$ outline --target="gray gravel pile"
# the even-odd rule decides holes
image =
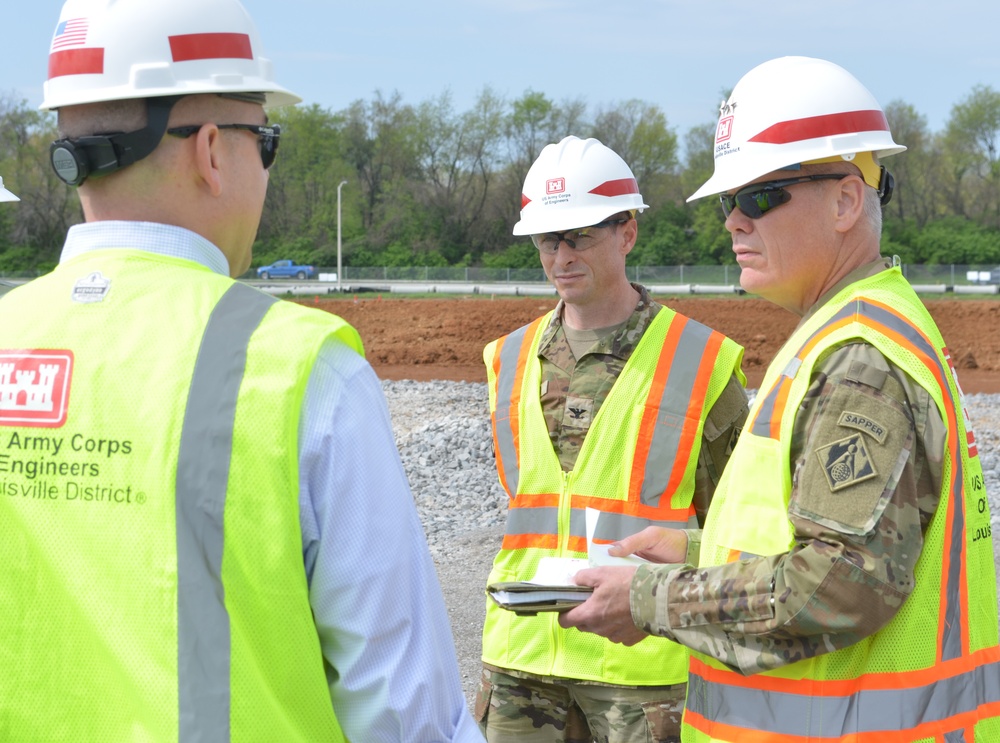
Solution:
[[[484,383],[396,381],[382,383],[389,402],[396,442],[433,555],[449,549],[450,541],[455,535],[485,527],[493,527],[504,524],[506,510],[505,497],[498,481],[492,450],[487,388]]]
[[[480,635],[485,608],[484,588],[492,560],[499,548],[506,513],[505,498],[497,480],[488,415],[488,392],[484,383],[389,381],[383,383],[401,457],[439,574],[455,638],[464,689],[471,705],[479,674]],[[967,395],[967,410],[977,437],[992,516],[992,533],[1000,576],[1000,395]]]

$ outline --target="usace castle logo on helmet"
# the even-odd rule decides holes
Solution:
[[[0,350],[0,426],[26,426],[55,428],[63,425],[66,419],[73,362],[73,353],[69,350],[47,350]]]
[[[734,154],[740,151],[739,147],[731,148],[730,140],[732,136],[735,117],[735,110],[738,105],[734,102],[723,101],[720,107],[720,119],[718,125],[714,155],[716,159],[726,155]]]
[[[565,178],[554,178],[547,180],[545,186],[547,195],[552,194],[563,193],[565,190]]]
[[[737,104],[723,101],[720,107],[720,118],[717,131],[716,142],[721,142],[729,140],[731,136],[735,110]]]

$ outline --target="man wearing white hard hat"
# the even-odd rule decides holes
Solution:
[[[638,239],[636,213],[646,208],[632,172],[622,158],[597,140],[570,137],[544,148],[525,178],[520,216],[513,233],[530,237],[560,298],[556,308],[534,322],[488,345],[484,351],[498,472],[510,502],[506,530],[489,583],[530,580],[543,558],[587,559],[589,538],[605,545],[651,525],[698,528],[748,408],[740,365],[743,349],[728,338],[652,300],[644,287],[628,282],[624,261]],[[560,629],[552,612],[523,616],[489,604],[483,635],[483,678],[475,712],[490,743],[559,741],[662,742],[679,740],[687,664],[686,650],[672,643],[652,642],[626,649],[594,636]],[[595,517],[588,535],[587,510]]]
[[[653,528],[623,542],[615,554],[637,553],[668,565],[604,569],[577,576],[596,590],[590,601],[565,616],[564,622],[628,645],[654,634],[680,642],[693,649],[684,730],[684,741],[1000,741],[1000,654],[990,517],[974,433],[966,417],[959,382],[940,332],[893,259],[880,258],[881,209],[891,196],[893,180],[879,160],[905,149],[893,141],[883,111],[869,91],[843,68],[822,60],[788,56],[764,63],[743,76],[721,108],[715,148],[715,174],[692,198],[719,193],[745,289],[799,314],[801,322],[769,367],[707,517],[698,562],[692,563],[681,532]]]
[[[0,662],[0,739],[12,741],[482,741],[462,694],[447,612],[395,446],[384,398],[355,330],[334,315],[280,301],[235,280],[248,266],[280,133],[265,110],[300,100],[275,82],[253,23],[238,0],[69,0],[63,7],[51,43],[43,107],[58,112],[61,138],[50,147],[56,174],[78,189],[87,223],[70,228],[58,268],[0,299],[0,621],[4,636]]]

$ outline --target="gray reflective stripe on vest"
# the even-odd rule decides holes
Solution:
[[[517,507],[512,505],[508,510],[505,529],[505,533],[510,536],[544,534],[557,534],[558,528],[558,508],[546,506],[542,507]]]
[[[696,321],[687,321],[684,326],[676,347],[669,374],[660,399],[657,403],[658,409],[657,421],[646,459],[640,493],[640,499],[643,504],[656,507],[665,491],[672,475],[676,456],[681,444],[682,426],[688,410],[705,350],[713,331]],[[680,423],[665,416],[672,413],[681,418]]]
[[[519,468],[514,440],[515,433],[511,424],[512,401],[514,397],[513,385],[518,376],[516,372],[522,345],[530,325],[522,327],[508,335],[501,345],[499,372],[497,376],[497,402],[494,418],[494,427],[497,446],[500,456],[499,464],[503,469],[503,475],[511,497],[516,496],[519,479]]]
[[[814,696],[811,681],[801,681],[802,693],[767,691],[706,682],[696,671],[690,674],[688,682],[687,708],[711,721],[783,735],[837,740],[852,733],[910,730],[923,723],[948,719],[1000,701],[1000,664],[993,662],[961,674],[939,679],[933,683],[912,688],[883,690],[862,690],[846,696]]]
[[[598,518],[594,536],[598,540],[616,541],[652,525],[668,528],[695,528],[697,523],[694,517],[683,522],[656,520],[623,514],[602,512]],[[558,535],[558,508],[549,506],[539,507],[515,507],[508,509],[505,532],[508,536],[529,535]],[[585,508],[572,508],[570,514],[569,536],[586,538]]]
[[[221,575],[224,537],[223,521],[233,437],[236,404],[245,370],[248,341],[276,299],[237,282],[224,294],[213,310],[199,348],[184,417],[177,469],[176,504],[178,595],[178,696],[180,741],[214,743],[230,740],[230,627]]]
[[[595,539],[610,541],[616,541],[640,531],[648,526],[657,526],[676,529],[697,528],[697,518],[693,515],[684,521],[659,520],[618,513],[601,512],[598,518],[594,535]],[[581,510],[581,519],[584,514]]]

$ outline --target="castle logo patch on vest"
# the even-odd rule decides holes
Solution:
[[[843,411],[837,423],[841,426],[858,430],[870,435],[879,443],[884,444],[887,434],[886,428],[877,422],[860,413],[848,411]]]
[[[70,350],[36,349],[32,350],[0,350],[0,426],[61,427],[66,421],[74,355]]]
[[[72,301],[79,303],[91,303],[102,302],[106,297],[110,289],[111,280],[106,278],[99,272],[94,272],[85,277],[78,279],[73,288]]]
[[[876,477],[877,473],[865,445],[864,437],[860,433],[819,448],[815,452],[826,475],[830,489],[835,492]]]

